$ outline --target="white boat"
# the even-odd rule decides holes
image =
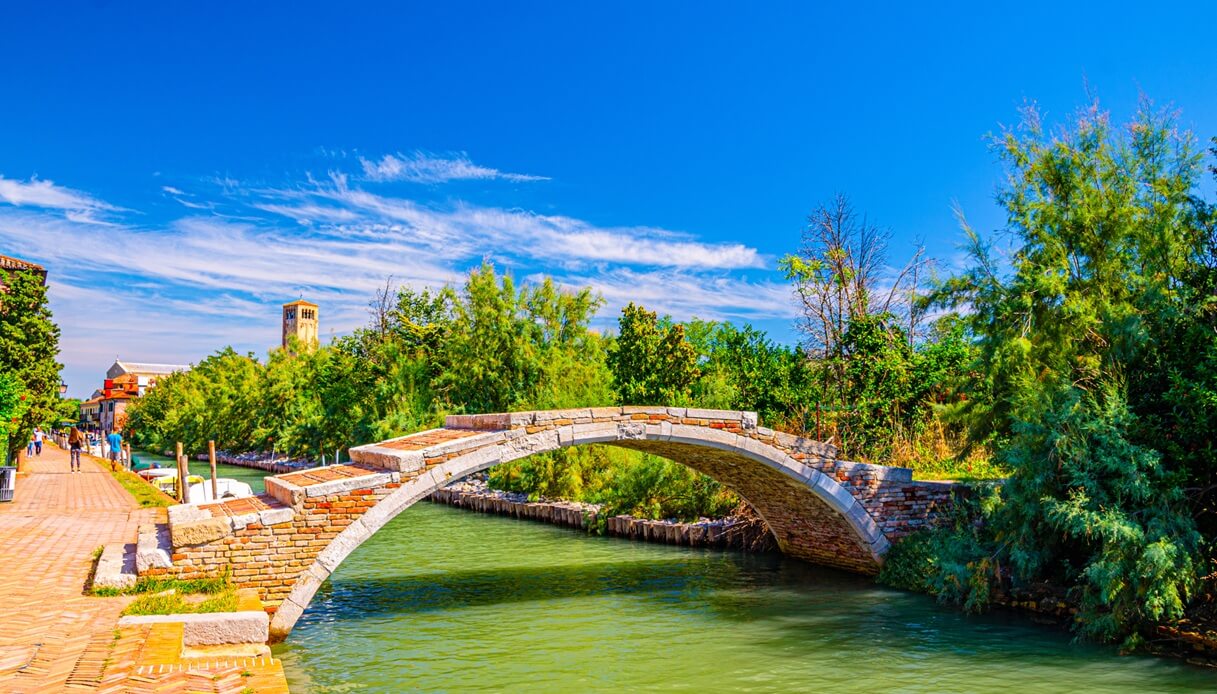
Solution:
[[[212,497],[212,486],[210,480],[194,483],[194,479],[189,479],[192,483],[189,487],[189,499],[191,504],[207,503],[255,496],[249,484],[228,478],[216,478],[216,484],[219,498]]]
[[[146,479],[150,480],[154,478],[172,477],[176,478],[177,472],[171,468],[149,468],[137,471],[137,474]]]
[[[177,474],[177,470],[168,470],[168,474],[160,474],[159,471],[151,477],[147,478],[151,484],[172,497],[176,494]],[[200,483],[205,479],[201,476],[196,474],[191,474],[187,476],[187,485],[193,485]],[[139,474],[142,474],[149,471],[144,470]]]

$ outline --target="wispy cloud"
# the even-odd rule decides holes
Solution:
[[[408,154],[386,154],[378,160],[359,159],[365,179],[373,181],[404,181],[420,183],[441,183],[454,180],[470,179],[475,180],[498,179],[516,182],[543,181],[550,178],[542,176],[504,172],[498,169],[475,164],[464,152],[446,155],[435,155],[419,151]]]
[[[394,196],[366,190],[340,172],[319,181],[311,177],[273,187],[257,186],[230,178],[208,180],[197,192],[186,186],[163,186],[158,192],[189,207],[182,215],[159,220],[117,207],[85,193],[38,180],[0,179],[0,220],[0,248],[46,265],[51,273],[53,309],[63,329],[62,354],[75,395],[118,354],[133,360],[192,362],[227,344],[260,354],[278,342],[278,304],[302,294],[322,305],[323,331],[343,334],[366,322],[368,300],[387,277],[418,288],[461,284],[468,269],[487,257],[524,280],[548,276],[570,288],[590,286],[607,300],[598,323],[609,327],[623,305],[633,300],[678,318],[765,320],[789,318],[793,311],[788,289],[764,271],[770,260],[744,243],[709,243],[687,232],[642,226],[606,226],[573,217],[500,207],[445,197]]]
[[[303,224],[338,222],[346,233],[397,234],[410,237],[412,243],[448,257],[465,257],[500,252],[505,248],[519,248],[535,259],[560,263],[583,262],[712,269],[754,269],[766,266],[766,259],[754,248],[739,243],[715,244],[700,242],[689,234],[652,227],[602,227],[586,221],[559,215],[544,215],[524,210],[483,206],[464,201],[433,204],[404,198],[384,196],[350,186],[344,176],[332,176],[330,182],[313,182],[312,188],[262,191],[277,201],[257,204],[257,208],[286,216]]]
[[[34,207],[72,211],[77,213],[86,212],[94,212],[106,210],[115,211],[119,209],[84,193],[68,188],[55,185],[51,180],[41,180],[34,177],[27,181],[9,179],[0,175],[0,201],[15,206]]]

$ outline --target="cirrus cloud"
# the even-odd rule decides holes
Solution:
[[[548,177],[504,172],[497,169],[476,164],[464,152],[445,155],[435,155],[419,151],[408,154],[399,153],[383,155],[379,160],[359,159],[365,179],[373,181],[405,181],[419,183],[442,183],[454,180],[479,180],[498,179],[516,182],[525,182],[551,180]]]

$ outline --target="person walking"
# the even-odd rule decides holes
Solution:
[[[110,449],[109,456],[111,462],[112,470],[117,470],[118,464],[121,457],[122,440],[122,436],[117,430],[113,430],[106,439]]]
[[[82,450],[86,440],[85,435],[77,427],[73,426],[70,431],[68,441],[70,452],[71,472],[80,472],[80,458]]]
[[[26,453],[27,458],[34,456],[35,444],[35,437],[33,433],[32,433],[29,440],[27,444],[27,448]]]
[[[34,433],[34,437],[35,451],[36,455],[40,456],[42,452],[43,443],[45,436],[45,432],[42,431],[40,427],[36,427]]]

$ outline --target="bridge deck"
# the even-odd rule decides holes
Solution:
[[[277,479],[285,481],[298,487],[305,488],[328,482],[370,476],[384,471],[382,470],[345,464],[339,464],[326,467],[314,468],[298,472],[288,473],[275,476]]]
[[[213,517],[234,517],[257,513],[261,511],[272,510],[286,507],[268,494],[261,495],[199,505],[199,509],[208,513]]]

